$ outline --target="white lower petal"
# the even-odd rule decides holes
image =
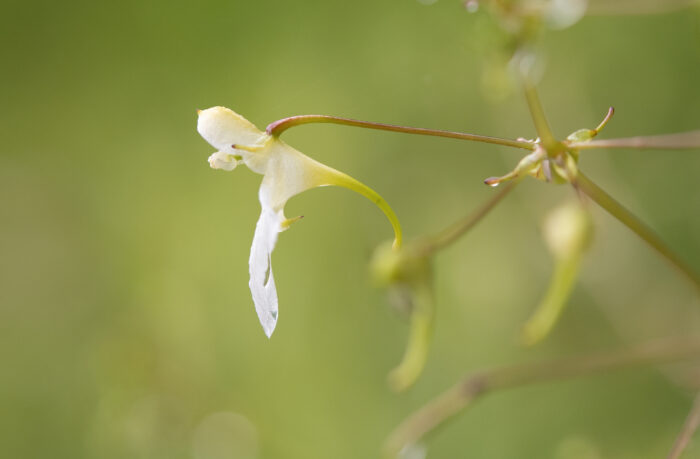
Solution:
[[[249,262],[250,278],[249,284],[258,317],[266,335],[270,337],[276,326],[278,315],[278,299],[271,264],[271,254],[274,249],[278,235],[281,230],[281,222],[285,217],[268,207],[264,206],[257,224],[251,250]]]

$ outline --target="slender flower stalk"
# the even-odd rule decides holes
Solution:
[[[465,378],[448,390],[432,400],[410,416],[388,437],[384,451],[387,458],[394,458],[405,448],[415,445],[446,422],[470,407],[477,399],[490,392],[538,383],[549,382],[606,373],[610,371],[647,365],[655,365],[696,358],[700,356],[700,340],[695,339],[657,341],[646,343],[627,349],[568,358],[546,362],[540,362],[502,367],[484,371]]]
[[[577,150],[590,149],[617,148],[624,149],[628,148],[635,149],[691,149],[700,148],[700,130],[695,130],[681,133],[651,136],[642,136],[626,138],[597,140],[569,144],[569,148]]]
[[[306,124],[319,123],[327,123],[358,127],[371,129],[420,135],[442,137],[487,143],[530,150],[535,148],[533,143],[520,140],[515,140],[457,132],[422,128],[400,126],[388,124],[371,122],[324,115],[299,115],[278,120],[267,126],[266,130],[269,135],[276,137],[280,136],[283,132],[292,127]]]
[[[574,186],[583,192],[604,209],[634,232],[683,273],[694,285],[700,291],[700,278],[696,272],[683,260],[674,253],[661,239],[657,234],[633,214],[587,177],[579,171],[576,176],[573,182]]]
[[[477,224],[498,204],[511,192],[520,181],[520,179],[516,179],[506,184],[498,193],[492,196],[477,209],[451,225],[439,233],[425,240],[423,248],[426,255],[431,254],[447,247],[457,240]]]

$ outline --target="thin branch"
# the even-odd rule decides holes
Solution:
[[[685,275],[694,285],[700,291],[700,276],[683,260],[672,251],[654,231],[583,174],[579,171],[574,180],[573,185],[582,191],[598,204],[631,230],[639,236]]]
[[[700,394],[698,394],[695,399],[691,410],[686,419],[682,429],[673,446],[671,451],[668,456],[668,459],[676,459],[680,458],[688,443],[700,424]]]
[[[509,366],[488,370],[467,377],[411,415],[389,436],[385,446],[386,457],[394,458],[405,446],[414,445],[438,427],[462,412],[483,395],[496,390],[512,388],[537,383],[542,383],[605,373],[611,370],[619,370],[636,366],[653,365],[691,359],[700,357],[700,339],[693,339],[656,341],[642,344],[632,348],[605,353],[600,353],[551,361]]]
[[[330,123],[371,129],[420,135],[443,137],[464,140],[474,141],[524,149],[531,150],[535,148],[534,144],[530,142],[457,132],[422,128],[408,127],[343,118],[325,115],[300,115],[286,118],[276,121],[267,126],[266,130],[269,135],[278,136],[291,127],[307,124],[316,123]]]
[[[424,250],[428,253],[432,253],[448,246],[473,227],[487,215],[502,199],[506,197],[519,182],[517,179],[508,183],[497,193],[490,197],[490,199],[484,203],[472,213],[464,217],[436,235],[433,236],[424,243]]]
[[[614,139],[596,140],[592,140],[587,142],[575,143],[570,144],[569,147],[577,150],[603,148],[622,148],[645,149],[689,149],[700,148],[700,130],[681,133],[652,136],[644,136]]]
[[[619,1],[616,2],[604,1],[593,2],[586,11],[586,15],[591,16],[620,15],[648,15],[664,13],[670,13],[697,5],[697,0],[664,0],[664,2],[654,1],[643,1],[635,0]]]

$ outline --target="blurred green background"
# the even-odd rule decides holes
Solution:
[[[570,189],[528,180],[469,235],[435,260],[438,320],[430,360],[418,384],[404,395],[393,394],[385,384],[386,373],[401,359],[407,329],[369,279],[366,265],[374,246],[392,237],[389,225],[371,203],[343,189],[321,189],[292,199],[286,213],[307,217],[281,236],[274,260],[282,316],[271,341],[262,333],[249,294],[247,257],[259,209],[256,192],[261,177],[242,167],[231,173],[210,170],[205,159],[214,150],[195,132],[196,109],[225,104],[260,126],[289,115],[315,113],[508,137],[535,137],[523,98],[516,92],[501,97],[487,89],[482,76],[495,29],[486,14],[468,14],[459,1],[358,1],[32,2],[4,0],[0,17],[0,382],[0,456],[10,458],[375,458],[385,437],[404,417],[469,371],[484,367],[612,348],[657,337],[694,334],[700,329],[700,305],[690,285],[624,227],[595,208],[596,235],[568,309],[551,338],[529,350],[517,345],[518,332],[546,287],[552,264],[538,229],[549,208],[574,197]],[[588,16],[570,29],[548,33],[542,43],[547,67],[538,88],[557,135],[597,124],[610,104],[618,111],[602,138],[673,132],[700,128],[700,21],[696,9],[656,16]],[[690,406],[690,391],[652,369],[494,393],[440,432],[429,444],[430,458],[653,458],[665,456]],[[316,124],[288,131],[284,139],[300,150],[371,185],[393,205],[409,237],[434,232],[468,212],[493,193],[481,180],[510,171],[522,154],[501,147]],[[589,151],[580,160],[588,175],[648,222],[695,268],[700,268],[700,157],[696,151]]]

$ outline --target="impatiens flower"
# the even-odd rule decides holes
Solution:
[[[395,234],[394,246],[398,247],[401,242],[401,230],[397,217],[384,199],[370,188],[349,176],[309,158],[274,136],[262,131],[243,117],[225,107],[213,107],[199,112],[197,131],[218,151],[208,157],[211,168],[231,171],[241,162],[254,172],[263,175],[259,198],[262,209],[255,231],[249,260],[250,280],[249,284],[258,317],[267,336],[271,337],[278,319],[278,299],[271,264],[271,255],[280,232],[285,230],[299,218],[287,219],[284,215],[284,205],[293,196],[314,187],[333,185],[345,187],[359,193],[374,202],[385,214],[392,224]]]

